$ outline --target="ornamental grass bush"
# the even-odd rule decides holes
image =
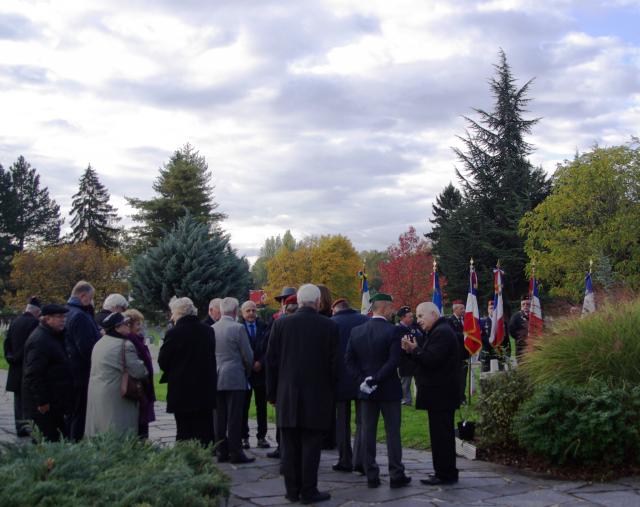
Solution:
[[[4,507],[63,506],[216,506],[224,504],[223,499],[229,496],[229,484],[226,478],[213,464],[212,452],[194,443],[181,443],[170,448],[161,448],[149,442],[141,442],[134,436],[124,438],[112,435],[103,435],[74,444],[70,443],[4,444],[0,449],[0,504]]]
[[[613,387],[601,381],[593,381],[583,386],[573,386],[565,384],[547,385],[537,390],[533,397],[521,406],[514,421],[514,430],[521,445],[530,453],[545,458],[555,465],[573,465],[609,469],[622,465],[637,465],[640,454],[640,387]]]
[[[535,385],[565,384],[576,386],[585,386],[593,378],[614,386],[640,384],[640,298],[631,302],[619,303],[600,308],[595,313],[583,318],[568,319],[557,325],[553,331],[536,342],[534,349],[526,355],[521,367]]]

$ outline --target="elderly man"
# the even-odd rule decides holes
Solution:
[[[122,294],[114,293],[107,296],[104,300],[102,310],[95,315],[95,320],[99,327],[103,328],[102,323],[111,313],[123,313],[128,307],[128,301]]]
[[[220,308],[220,304],[222,300],[221,298],[214,298],[209,302],[208,311],[208,315],[202,322],[210,326],[211,326],[221,319],[221,315]]]
[[[19,437],[29,436],[30,432],[28,423],[23,417],[22,394],[21,396],[23,369],[24,346],[32,331],[37,328],[39,323],[38,319],[41,313],[40,302],[36,297],[32,297],[29,301],[23,314],[12,321],[7,331],[6,337],[4,341],[4,354],[9,366],[6,388],[6,392],[14,392],[14,417],[16,432]]]
[[[458,340],[447,318],[441,317],[437,306],[430,302],[425,302],[418,305],[416,311],[418,324],[427,335],[420,343],[412,337],[406,336],[402,338],[402,347],[416,364],[415,374],[417,390],[416,409],[427,409],[432,450],[434,474],[420,481],[424,484],[431,485],[451,484],[458,481],[458,471],[456,467],[454,421],[454,412],[460,406],[459,391],[459,349]]]
[[[43,306],[41,321],[39,325],[31,334],[24,347],[24,368],[22,386],[23,404],[26,417],[33,420],[45,439],[51,441],[59,441],[62,436],[67,437],[65,418],[70,412],[73,400],[73,379],[64,341],[65,314],[70,310],[61,305],[51,304]]]
[[[376,461],[376,441],[378,420],[381,412],[384,419],[390,480],[390,488],[400,488],[410,484],[411,478],[405,475],[405,469],[402,463],[402,451],[400,431],[402,389],[397,371],[401,353],[400,342],[402,330],[390,322],[394,310],[391,296],[379,292],[371,298],[373,316],[368,322],[352,329],[346,352],[346,365],[351,374],[360,384],[360,401],[362,416],[362,440],[364,444],[364,468],[370,489],[380,486],[379,467]]]
[[[216,412],[215,421],[216,439],[221,442],[217,448],[218,462],[230,461],[234,463],[250,463],[256,459],[246,456],[242,449],[241,441],[243,416],[248,386],[248,380],[254,365],[254,358],[248,336],[244,326],[236,321],[239,303],[236,298],[226,297],[220,303],[222,317],[213,326],[216,342],[216,357],[218,374]]]
[[[246,395],[246,401],[243,416],[243,448],[249,449],[249,436],[248,415],[253,391],[255,395],[256,415],[258,427],[257,432],[257,447],[262,448],[269,448],[270,444],[266,441],[267,425],[266,381],[265,372],[265,359],[270,329],[268,325],[257,317],[257,305],[252,301],[245,301],[241,307],[243,323],[249,339],[253,353],[253,365],[249,381],[250,385]]]
[[[516,346],[516,357],[519,361],[526,348],[528,335],[528,324],[530,305],[530,301],[527,295],[521,299],[520,307],[520,311],[514,313],[509,321],[508,330],[510,336],[514,338]]]
[[[464,344],[464,320],[465,306],[462,300],[455,300],[452,304],[452,310],[453,314],[449,317],[449,322],[457,338],[460,356],[459,382],[460,390],[459,394],[461,403],[466,403],[466,396],[465,392],[467,381],[469,365],[469,354]]]
[[[338,360],[336,356],[339,334],[337,325],[328,318],[318,313],[321,295],[317,285],[307,284],[301,286],[297,292],[298,312],[281,319],[276,320],[272,327],[267,354],[267,399],[276,404],[277,424],[281,431],[282,449],[282,460],[287,500],[308,504],[329,500],[330,494],[317,490],[317,477],[323,437],[334,423],[332,412]]]
[[[70,420],[69,437],[76,442],[84,437],[88,385],[89,381],[92,351],[95,344],[101,337],[99,328],[93,317],[93,298],[95,291],[92,285],[85,281],[78,281],[74,287],[67,303],[68,311],[65,324],[65,345],[71,364],[71,369],[74,381],[74,405]]]

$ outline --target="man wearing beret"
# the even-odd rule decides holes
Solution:
[[[29,427],[27,422],[23,416],[22,397],[21,393],[22,387],[24,348],[26,342],[31,333],[39,324],[38,318],[41,312],[41,306],[39,301],[36,297],[32,297],[29,301],[23,314],[12,321],[9,327],[4,343],[4,354],[9,366],[6,388],[6,391],[14,393],[14,416],[17,435],[21,437],[30,436]]]
[[[398,488],[408,485],[412,479],[405,475],[402,460],[402,452],[400,430],[402,389],[397,371],[401,350],[400,341],[403,334],[402,330],[389,321],[394,311],[391,296],[379,292],[371,298],[373,317],[366,323],[352,329],[347,347],[346,358],[347,368],[360,385],[360,393],[363,431],[364,453],[364,467],[369,488],[374,488],[380,486],[379,468],[376,462],[376,442],[377,426],[380,412],[384,419],[388,457],[388,463],[391,488]]]
[[[23,405],[26,417],[32,419],[46,440],[57,441],[63,436],[68,436],[64,417],[70,414],[73,401],[73,379],[69,359],[66,352],[64,339],[65,315],[69,310],[64,306],[55,304],[42,306],[42,317],[39,325],[31,334],[24,347],[24,365],[22,387]]]

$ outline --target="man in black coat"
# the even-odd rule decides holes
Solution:
[[[253,352],[254,362],[249,380],[250,388],[247,392],[242,424],[243,428],[243,448],[247,449],[250,447],[249,440],[249,434],[248,417],[252,394],[254,392],[255,398],[257,425],[257,448],[269,448],[270,444],[266,441],[267,427],[267,413],[266,390],[265,363],[270,327],[257,317],[257,305],[252,301],[245,301],[241,307],[243,322]]]
[[[339,334],[337,325],[328,318],[319,314],[320,291],[316,285],[307,284],[300,287],[297,298],[299,308],[297,312],[273,323],[267,353],[267,399],[276,405],[277,425],[281,432],[282,460],[287,499],[307,504],[328,500],[331,495],[317,490],[317,476],[323,436],[334,423],[332,411],[338,361],[336,356]]]
[[[197,314],[197,310],[190,299],[186,297],[172,300],[169,304],[175,324],[166,334],[158,358],[158,363],[163,372],[163,377],[168,384],[167,397],[167,412],[175,415],[177,433],[176,441],[196,439],[204,446],[211,444],[214,440],[213,411],[216,405],[217,368],[215,350],[215,334],[213,328],[199,321]]]
[[[469,353],[464,344],[464,320],[465,306],[462,300],[455,300],[452,304],[452,314],[449,318],[449,322],[454,331],[456,337],[458,341],[458,347],[460,355],[460,365],[459,374],[460,378],[459,382],[460,390],[459,394],[461,403],[466,403],[466,390],[469,367]]]
[[[508,330],[510,336],[514,338],[516,346],[516,358],[519,360],[526,349],[528,334],[528,330],[530,303],[528,296],[524,296],[521,301],[521,308],[519,312],[514,313],[509,321]]]
[[[338,360],[338,380],[336,390],[336,438],[339,456],[337,463],[332,466],[334,471],[352,472],[354,465],[356,470],[363,471],[363,462],[361,437],[362,431],[361,426],[360,407],[358,399],[359,387],[357,380],[347,371],[345,357],[347,346],[352,329],[368,321],[368,317],[351,308],[346,299],[337,299],[332,306],[332,320],[338,325],[339,331]],[[351,406],[354,399],[356,403],[356,430],[353,450],[351,444]]]
[[[39,299],[32,297],[27,305],[24,313],[12,321],[8,329],[4,342],[4,355],[9,367],[6,387],[6,391],[14,393],[14,416],[16,432],[19,437],[30,436],[29,427],[27,422],[23,416],[22,397],[21,393],[22,385],[24,350],[24,346],[31,332],[38,326],[39,322],[38,318],[41,312]]]
[[[400,431],[402,390],[397,370],[401,354],[400,340],[403,333],[402,329],[389,322],[394,312],[391,295],[380,293],[371,298],[373,317],[366,323],[352,329],[346,352],[346,364],[349,371],[360,385],[361,412],[364,449],[364,467],[369,488],[380,486],[379,468],[376,462],[376,438],[378,420],[381,412],[384,419],[387,446],[390,488],[398,488],[408,485],[411,480],[404,472]]]
[[[73,379],[69,361],[65,347],[63,330],[65,325],[65,315],[68,310],[64,306],[52,304],[43,306],[41,322],[31,334],[24,347],[24,364],[22,386],[23,405],[25,416],[33,420],[45,439],[51,441],[59,441],[62,436],[67,437],[65,418],[71,411],[73,400]]]
[[[403,395],[402,402],[403,405],[412,406],[412,396],[411,387],[413,376],[413,362],[404,360],[405,354],[402,354],[398,370],[401,381]],[[402,328],[404,335],[411,335],[416,339],[422,334],[414,322],[414,316],[409,306],[403,306],[398,310],[397,315],[399,319],[396,325]]]
[[[417,365],[415,376],[417,389],[416,409],[426,409],[428,413],[434,470],[434,474],[420,481],[428,485],[451,484],[458,481],[458,471],[456,467],[454,413],[460,404],[459,391],[459,359],[460,355],[458,340],[447,318],[441,317],[437,306],[429,302],[419,304],[416,311],[419,326],[427,333],[422,344],[409,337],[402,338],[402,349],[411,354],[411,358]]]

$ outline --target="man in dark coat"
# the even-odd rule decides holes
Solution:
[[[398,370],[401,381],[403,397],[402,402],[403,405],[412,406],[412,396],[411,387],[413,376],[413,362],[404,360],[402,356]],[[409,306],[403,306],[398,310],[397,315],[399,319],[397,324],[402,330],[404,335],[410,335],[417,339],[421,334],[414,322],[414,316]]]
[[[254,392],[255,398],[257,425],[257,448],[269,448],[270,444],[266,441],[267,427],[267,412],[265,367],[266,353],[270,329],[261,319],[257,318],[257,305],[252,301],[245,301],[241,307],[243,321],[251,346],[254,355],[252,371],[249,380],[250,388],[247,392],[246,401],[243,417],[243,448],[247,449],[250,447],[249,440],[249,434],[248,417],[252,394]]]
[[[175,415],[177,433],[176,441],[196,439],[204,446],[211,444],[214,440],[214,432],[213,411],[216,405],[217,368],[215,350],[215,334],[213,328],[199,321],[197,315],[197,310],[189,298],[172,299],[169,304],[175,324],[166,334],[158,358],[158,363],[163,372],[165,380],[168,384],[167,397],[167,412]]]
[[[333,303],[332,308],[333,313],[332,320],[338,325],[339,331],[338,360],[338,380],[336,390],[336,438],[339,456],[337,463],[332,466],[334,471],[351,472],[354,468],[363,472],[363,456],[362,456],[360,407],[358,399],[359,387],[358,383],[347,370],[345,359],[347,345],[352,329],[368,321],[368,317],[351,308],[346,299],[338,299]],[[356,401],[356,430],[353,451],[351,444],[351,407],[354,400]]]
[[[276,404],[277,424],[281,431],[282,451],[282,466],[284,474],[287,500],[300,501],[306,505],[330,499],[330,494],[317,491],[317,477],[323,436],[330,428],[333,423],[332,411],[338,361],[336,356],[339,337],[338,326],[328,318],[317,313],[320,303],[320,291],[316,285],[307,284],[300,287],[297,296],[299,307],[298,312],[273,322],[267,353],[267,400]]]
[[[16,432],[19,437],[30,436],[29,427],[27,422],[23,416],[22,399],[21,391],[22,385],[24,350],[24,346],[30,334],[39,324],[38,318],[41,312],[39,299],[32,297],[27,305],[24,313],[12,321],[8,329],[4,342],[4,356],[9,365],[6,388],[6,391],[14,393],[14,416]]]
[[[468,351],[464,345],[464,320],[465,306],[462,300],[455,300],[452,304],[452,314],[449,318],[449,322],[455,333],[455,335],[458,341],[458,347],[460,355],[460,365],[459,374],[460,378],[459,382],[460,390],[459,394],[461,403],[466,403],[466,389],[469,366],[469,359],[470,357]]]
[[[65,325],[65,314],[69,311],[65,306],[52,304],[43,306],[41,322],[31,334],[24,347],[24,364],[22,386],[23,405],[25,416],[33,420],[45,439],[51,441],[59,441],[62,436],[67,437],[65,418],[71,411],[73,400],[73,379],[69,361],[65,347],[63,330]]]
[[[364,467],[369,487],[374,488],[380,486],[379,467],[376,462],[376,438],[378,421],[381,412],[384,419],[390,480],[390,488],[398,488],[408,485],[412,479],[404,474],[400,431],[402,390],[397,370],[401,353],[400,342],[402,330],[389,322],[394,312],[391,296],[379,292],[370,299],[373,316],[368,322],[354,328],[351,332],[345,356],[347,369],[360,385],[360,399],[364,448]]]
[[[415,376],[417,389],[416,409],[426,409],[428,413],[434,471],[433,475],[420,481],[428,485],[451,484],[458,481],[458,471],[456,467],[454,419],[455,410],[460,406],[459,389],[459,359],[460,355],[458,340],[447,318],[441,317],[437,306],[428,302],[419,304],[416,311],[419,326],[427,333],[422,344],[409,337],[402,338],[402,349],[411,354],[412,359],[417,365]]]
[[[71,362],[71,367],[74,380],[74,405],[70,420],[69,436],[71,440],[78,441],[83,438],[85,426],[88,387],[91,363],[91,354],[94,346],[101,337],[100,329],[94,319],[93,298],[95,291],[92,285],[85,281],[79,281],[74,287],[67,303],[68,312],[65,325],[65,346]]]
[[[516,346],[516,357],[518,361],[526,349],[528,334],[528,330],[530,302],[527,295],[521,299],[521,308],[519,312],[514,313],[509,321],[508,330],[510,336],[514,338]]]

